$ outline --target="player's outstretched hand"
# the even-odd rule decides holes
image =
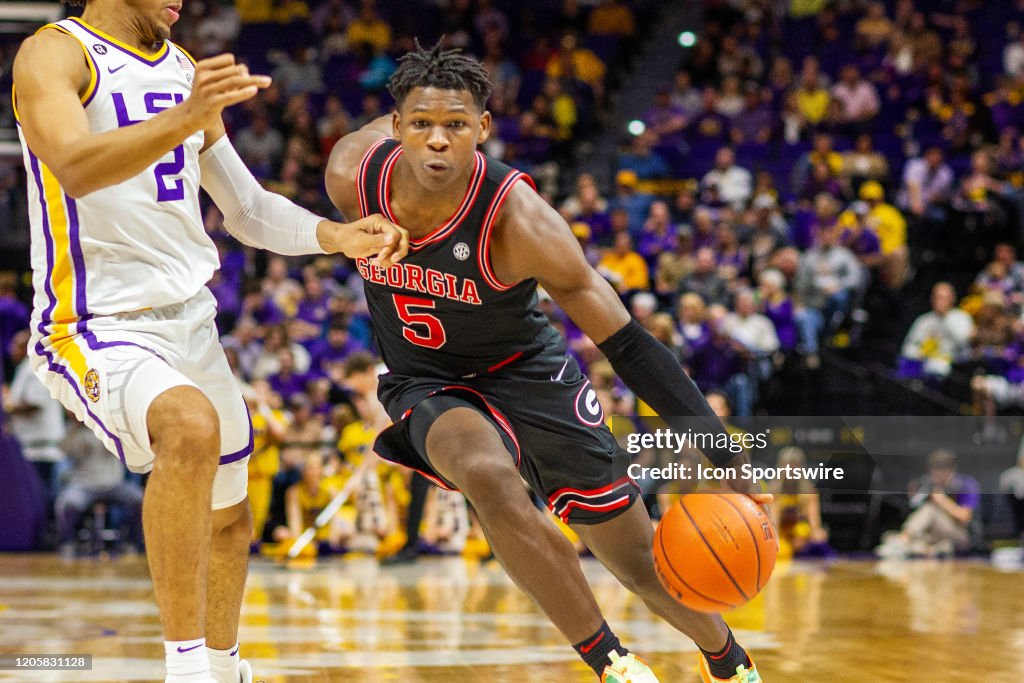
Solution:
[[[379,214],[374,214],[350,223],[338,223],[330,221],[322,221],[318,227],[317,235],[321,245],[327,253],[342,253],[350,258],[373,257],[380,266],[386,269],[393,265],[406,256],[409,248],[409,236],[408,231],[394,224]]]
[[[198,61],[196,66],[191,95],[185,104],[198,129],[207,130],[218,125],[223,109],[254,97],[260,90],[269,86],[272,78],[264,75],[251,75],[245,64],[237,64],[233,55],[226,53]]]
[[[774,498],[772,494],[764,493],[760,483],[754,479],[742,477],[742,465],[750,463],[749,455],[745,453],[739,455],[725,466],[738,473],[736,477],[723,479],[722,484],[729,490],[746,495],[759,505],[766,506],[772,502]]]

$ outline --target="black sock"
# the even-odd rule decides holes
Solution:
[[[585,662],[589,666],[600,676],[611,661],[607,655],[614,650],[623,657],[629,651],[621,645],[619,640],[611,630],[606,622],[603,622],[599,630],[573,647]]]
[[[711,673],[717,678],[728,679],[736,674],[736,670],[740,665],[749,667],[751,663],[744,649],[736,642],[730,628],[726,643],[719,652],[711,652],[701,649],[709,665]]]

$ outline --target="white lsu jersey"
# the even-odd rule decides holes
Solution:
[[[205,231],[198,200],[200,180],[199,154],[205,137],[200,130],[137,176],[74,200],[63,189],[49,168],[29,148],[19,127],[27,172],[34,294],[34,327],[71,326],[97,315],[108,315],[183,303],[202,289],[219,265],[217,249]],[[154,54],[146,54],[72,17],[40,29],[62,31],[80,40],[90,71],[90,82],[82,100],[92,133],[100,133],[141,122],[189,97],[196,66],[188,53],[166,40]],[[47,125],[61,125],[58,112]]]

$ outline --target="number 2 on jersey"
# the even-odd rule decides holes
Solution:
[[[179,176],[184,169],[185,161],[184,145],[180,145],[173,150],[173,160],[155,165],[154,171],[157,189],[157,201],[163,202],[185,199],[184,182]],[[184,97],[181,93],[157,93],[149,92],[144,95],[145,111],[150,114],[156,114],[183,101]],[[130,118],[123,93],[117,92],[112,94],[119,127],[124,127],[142,122]]]
[[[406,340],[415,345],[436,350],[441,348],[447,341],[444,328],[440,320],[435,316],[428,313],[417,312],[413,309],[434,309],[436,304],[433,300],[395,294],[393,296],[398,316],[405,325],[402,330],[403,336]]]

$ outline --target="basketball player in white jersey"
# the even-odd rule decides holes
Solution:
[[[226,228],[242,242],[287,255],[342,252],[350,257],[375,256],[385,268],[406,254],[408,234],[376,215],[347,225],[325,220],[261,189],[226,138],[221,110],[252,97],[271,80],[251,75],[228,54],[198,62],[167,39],[181,11],[181,0],[86,0],[83,16],[48,25],[22,44],[14,64],[15,102],[28,177],[35,299],[30,347],[34,370],[48,388],[134,472],[151,471],[143,511],[148,559],[164,634],[168,682],[198,681],[224,683],[252,681],[251,668],[238,658],[237,630],[246,572],[251,520],[246,496],[247,462],[253,433],[244,401],[228,367],[214,327],[215,301],[205,285],[218,265],[217,250],[203,228],[197,193],[202,185],[224,213]]]

